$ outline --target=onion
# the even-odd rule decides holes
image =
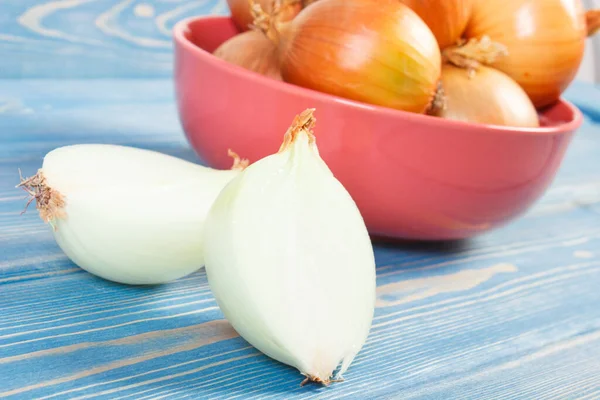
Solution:
[[[465,30],[471,14],[473,0],[400,0],[419,15],[432,31],[442,49],[451,45],[457,44]]]
[[[443,103],[436,103],[434,108],[430,113],[444,118],[469,122],[519,127],[539,127],[538,112],[525,92],[515,81],[505,74],[491,67],[480,66],[475,74],[471,76],[461,68],[450,64],[443,64],[441,86],[443,90]]]
[[[50,225],[56,243],[71,260],[82,269],[105,279],[126,284],[158,284],[170,282],[192,273],[204,265],[204,246],[202,237],[206,218],[213,203],[223,188],[248,165],[248,160],[244,160],[231,151],[234,163],[231,171],[212,169],[161,153],[126,146],[95,144],[80,144],[57,148],[46,154],[41,167],[33,177],[23,178],[18,186],[26,191],[30,198],[26,207],[34,200],[41,219]]]
[[[251,11],[251,2],[248,0],[227,0],[228,5],[231,12],[231,18],[238,29],[243,32],[249,30],[254,18]],[[302,9],[302,2],[299,0],[282,0],[281,8],[278,18],[282,22],[290,20]],[[271,13],[276,2],[281,0],[256,0],[256,3],[258,3],[266,13]]]
[[[251,30],[239,34],[229,39],[216,49],[213,54],[217,57],[222,59],[228,62],[245,68],[249,70],[277,80],[282,80],[278,60],[278,50],[274,43],[263,33],[257,30]]]
[[[441,71],[441,56],[437,42],[432,32],[416,13],[397,0],[319,0],[304,9],[292,20],[280,26],[280,38],[277,42],[280,53],[281,71],[284,81],[300,86],[354,100],[406,111],[423,113],[433,99]]]
[[[582,60],[587,32],[585,14],[580,0],[475,0],[470,21],[465,32],[465,38],[480,38],[485,35],[507,47],[507,56],[500,58],[491,65],[504,72],[521,85],[537,107],[543,107],[554,103],[574,78]]]
[[[301,385],[312,381],[326,386],[341,379],[366,341],[372,323],[376,296],[376,276],[373,248],[363,219],[354,201],[320,156],[313,130],[315,124],[314,109],[308,109],[298,115],[285,134],[279,151],[253,163],[246,174],[228,184],[214,201],[202,236],[203,246],[206,251],[206,274],[210,288],[222,313],[241,336],[265,355],[296,368],[305,378]]]
[[[594,10],[590,10],[586,12],[586,20],[587,30],[588,36],[592,36],[600,30],[600,9],[596,9]]]
[[[277,46],[274,43],[274,38],[278,33],[274,25],[279,22],[279,9],[272,10],[270,15],[265,14],[260,5],[250,0],[251,9],[251,13],[254,19],[251,29],[235,36],[222,43],[213,53],[217,57],[231,63],[268,77],[278,80],[282,80],[280,71]]]

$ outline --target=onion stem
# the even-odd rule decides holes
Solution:
[[[250,25],[250,28],[261,32],[275,44],[279,44],[280,31],[279,33],[280,17],[281,13],[286,9],[296,4],[300,3],[301,0],[273,0],[270,12],[265,12],[260,3],[259,3],[254,0],[249,0],[250,7],[250,11],[253,21]]]
[[[468,70],[469,76],[472,76],[481,64],[490,65],[497,61],[498,58],[508,55],[508,51],[505,45],[492,41],[486,34],[479,39],[472,38],[467,41],[463,39],[456,45],[445,49],[442,54],[445,60],[458,67],[464,68]]]
[[[283,142],[278,152],[278,154],[288,149],[291,144],[294,143],[299,133],[303,132],[307,134],[309,138],[309,144],[315,143],[315,137],[312,131],[316,123],[316,119],[313,114],[316,109],[312,108],[311,109],[307,109],[295,117],[294,121],[285,133]]]

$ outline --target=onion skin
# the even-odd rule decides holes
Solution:
[[[441,70],[441,56],[437,42],[432,32],[413,10],[396,0],[319,0],[306,8],[291,21],[282,25],[279,45],[282,77],[287,82],[322,92],[366,103],[412,112],[424,113],[433,98]]]
[[[240,32],[248,31],[254,19],[251,13],[249,0],[227,0],[227,3],[231,12],[231,17],[234,23]],[[281,12],[277,17],[280,22],[285,22],[294,18],[302,8],[302,2],[298,0],[282,0],[282,7]],[[268,15],[272,10],[273,0],[254,0]]]
[[[586,13],[586,19],[587,31],[588,37],[595,35],[600,29],[600,9],[595,9],[593,10],[588,10]]]
[[[465,34],[467,38],[478,38],[485,35],[507,47],[508,55],[494,63],[493,67],[505,72],[523,87],[537,108],[541,108],[553,104],[574,78],[583,58],[587,30],[584,10],[580,0],[475,0],[472,15]]]
[[[408,6],[419,15],[432,31],[438,42],[440,48],[443,49],[449,46],[457,44],[465,30],[469,21],[471,14],[473,0],[399,0],[404,4]]]
[[[213,53],[216,57],[228,62],[273,79],[281,81],[282,79],[279,64],[277,46],[262,32],[258,30],[251,30],[236,35],[220,45]]]
[[[518,127],[539,127],[538,115],[534,106],[524,90],[512,79],[505,74],[491,67],[481,66],[471,78],[463,68],[448,64],[444,64],[442,70],[442,84],[445,101],[445,109],[437,110],[431,114],[444,118],[468,122]]]

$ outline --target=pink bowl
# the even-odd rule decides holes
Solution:
[[[226,149],[231,148],[253,162],[278,150],[285,132],[295,115],[307,108],[315,108],[317,145],[324,160],[353,197],[362,213],[370,232],[375,235],[409,239],[434,240],[468,238],[501,225],[520,215],[538,199],[553,180],[573,135],[582,122],[582,115],[576,107],[563,100],[541,114],[542,127],[534,129],[511,128],[453,121],[363,104],[269,79],[218,59],[211,54],[220,44],[238,32],[229,17],[193,17],[180,22],[174,28],[175,54],[175,83],[180,119],[191,146],[209,166],[228,169],[232,164]]]

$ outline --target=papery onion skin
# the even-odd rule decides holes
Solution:
[[[517,127],[539,127],[539,117],[533,104],[523,89],[513,80],[505,74],[493,68],[482,66],[471,76],[462,68],[445,63],[442,69],[442,77],[441,82],[445,99],[445,109],[438,110],[432,114],[445,118],[468,122]]]
[[[464,32],[469,21],[471,14],[473,0],[399,0],[408,6],[419,15],[432,31],[438,42],[441,49],[452,45],[456,45]]]
[[[227,3],[231,12],[231,17],[234,23],[240,32],[243,32],[249,30],[254,18],[253,17],[250,10],[250,4],[248,0],[227,0]],[[302,4],[300,0],[281,0],[282,7],[281,12],[278,17],[279,21],[283,22],[288,21],[294,18],[302,8]],[[272,10],[273,0],[255,0],[256,3],[260,5],[265,12],[270,13]]]
[[[239,34],[229,39],[219,46],[213,53],[217,57],[232,64],[240,66],[246,69],[276,80],[282,80],[279,62],[277,46],[263,33],[257,30],[251,30]]]
[[[437,41],[431,31],[415,12],[397,0],[319,0],[302,11],[291,21],[281,27],[280,48],[281,71],[284,81],[300,86],[349,99],[410,112],[423,113],[433,98],[441,69],[441,56]]]
[[[600,9],[594,9],[586,11],[586,23],[587,27],[588,37],[595,35],[600,29]]]
[[[506,73],[522,86],[538,109],[555,103],[561,94],[574,79],[583,58],[587,30],[584,10],[580,0],[475,0],[471,17],[465,33],[466,38],[478,38],[485,35],[507,47],[508,55],[495,62],[492,66]]]

